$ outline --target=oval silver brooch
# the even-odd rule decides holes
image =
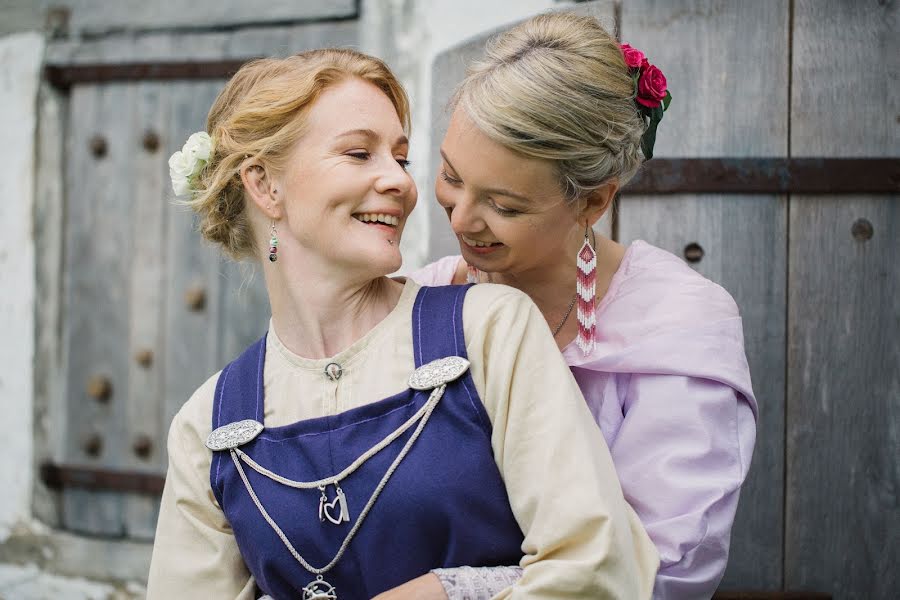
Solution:
[[[264,428],[263,424],[251,419],[233,422],[215,429],[207,438],[206,445],[210,450],[215,451],[226,450],[238,447],[249,442],[259,435]]]
[[[467,359],[457,356],[449,356],[428,363],[416,369],[409,378],[408,383],[409,387],[416,390],[430,390],[457,379],[467,371],[470,365]]]

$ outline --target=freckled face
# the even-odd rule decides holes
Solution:
[[[482,271],[519,274],[533,270],[551,267],[568,258],[572,238],[582,226],[576,220],[576,212],[563,196],[553,165],[550,161],[522,156],[491,140],[472,123],[463,110],[456,108],[441,147],[442,159],[441,170],[435,185],[436,198],[446,211],[466,262]]]
[[[307,116],[308,127],[296,147],[282,176],[286,213],[286,223],[293,242],[303,251],[306,260],[321,261],[327,268],[342,268],[373,277],[392,273],[401,266],[399,243],[405,222],[416,203],[417,193],[413,180],[406,171],[408,142],[396,111],[388,97],[374,85],[359,79],[350,79],[325,90],[311,108]]]

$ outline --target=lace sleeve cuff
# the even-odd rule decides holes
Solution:
[[[476,568],[467,566],[462,567],[431,570],[439,579],[449,600],[487,600],[515,583],[522,575],[522,568],[511,566],[485,567]]]

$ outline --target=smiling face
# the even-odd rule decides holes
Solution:
[[[436,198],[446,211],[466,262],[482,271],[499,273],[522,274],[553,267],[561,262],[571,262],[572,247],[583,237],[584,225],[577,220],[577,210],[564,197],[552,162],[523,156],[513,152],[484,135],[469,119],[463,110],[456,108],[441,148],[442,164],[435,186]]]
[[[408,142],[396,110],[386,95],[374,85],[354,77],[326,89],[312,106],[305,118],[307,127],[286,164],[284,171],[275,177],[273,183],[283,201],[284,213],[278,224],[280,258],[294,252],[299,264],[317,265],[332,272],[338,269],[370,278],[392,273],[401,266],[399,242],[406,219],[416,204],[417,194],[413,180],[406,171]]]

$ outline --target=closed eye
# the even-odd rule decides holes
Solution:
[[[453,185],[458,185],[462,183],[460,179],[450,176],[447,171],[442,169],[440,175],[443,180]]]
[[[521,214],[521,211],[516,210],[512,209],[508,209],[499,205],[491,199],[488,199],[488,202],[491,208],[501,216],[513,216]]]

